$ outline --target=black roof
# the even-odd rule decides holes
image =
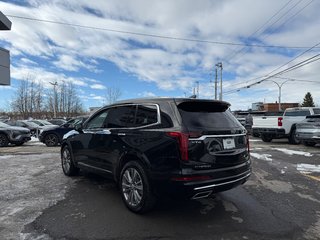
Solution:
[[[165,97],[161,98],[141,98],[124,100],[118,101],[110,105],[128,104],[143,103],[150,103],[169,102],[175,102],[179,104],[183,102],[214,102],[218,104],[225,105],[229,107],[231,104],[227,102],[218,100],[204,99],[183,98],[174,98]]]

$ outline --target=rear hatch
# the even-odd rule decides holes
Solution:
[[[195,169],[210,169],[227,168],[247,162],[249,158],[248,151],[248,141],[245,129],[233,115],[230,111],[228,103],[219,101],[196,100],[177,103],[178,108],[184,128],[184,132],[186,132],[188,136],[188,159],[185,163]]]

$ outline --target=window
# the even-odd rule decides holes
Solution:
[[[295,111],[287,111],[285,114],[285,116],[308,116],[310,115],[310,111],[308,110],[299,110]]]
[[[117,128],[134,127],[135,125],[136,105],[126,105],[128,106],[123,106],[115,107],[111,108],[107,119],[107,128]]]
[[[178,105],[178,108],[182,118],[182,120],[187,127],[189,131],[206,130],[220,130],[234,128],[240,128],[242,124],[240,124],[229,110],[227,106],[209,102],[185,102]]]
[[[314,113],[315,114],[320,114],[320,108],[315,108],[313,109]]]
[[[157,106],[155,105],[140,105],[139,104],[137,113],[136,118],[135,126],[144,126],[157,123],[158,121],[158,115]]]
[[[104,128],[105,126],[105,121],[108,114],[108,110],[104,110],[104,111],[99,113],[87,123],[86,128],[89,129],[95,129]]]

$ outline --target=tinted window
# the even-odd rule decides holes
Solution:
[[[295,111],[287,111],[285,114],[285,116],[306,116],[310,115],[310,111],[308,110],[299,110]]]
[[[185,124],[189,131],[204,130],[202,131],[209,130],[221,130],[237,128],[241,128],[240,124],[233,115],[227,108],[228,106],[217,103],[211,102],[185,102],[178,105],[178,108],[182,118],[183,123]]]
[[[93,129],[104,128],[105,126],[105,121],[108,114],[108,110],[104,110],[104,111],[99,113],[92,118],[86,125],[86,128],[89,129]]]
[[[138,110],[137,112],[135,126],[143,126],[153,124],[158,122],[158,115],[157,106],[155,105],[138,105]]]
[[[320,114],[320,108],[317,108],[313,109],[314,113],[315,114]]]
[[[131,127],[135,126],[136,105],[127,105],[129,106],[124,106],[114,107],[110,109],[107,120],[107,128],[120,128]]]

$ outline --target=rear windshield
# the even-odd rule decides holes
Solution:
[[[237,129],[242,128],[242,126],[237,120],[234,116],[229,110],[227,105],[213,102],[185,102],[178,105],[178,108],[182,118],[183,123],[187,127],[189,131],[221,131]]]
[[[320,114],[320,108],[317,108],[313,109],[314,113],[315,114]]]
[[[294,111],[287,111],[285,114],[285,116],[306,116],[310,115],[310,111],[308,110],[298,110]]]

